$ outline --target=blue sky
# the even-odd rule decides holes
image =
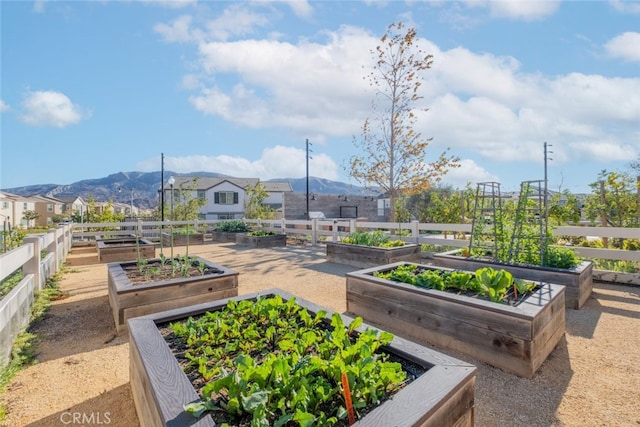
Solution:
[[[178,172],[205,171],[264,179],[305,176],[305,138],[313,144],[309,175],[350,182],[344,166],[356,150],[352,141],[371,112],[372,91],[363,78],[372,62],[371,52],[390,23],[400,21],[417,29],[419,47],[434,55],[433,67],[423,74],[421,107],[430,109],[418,117],[417,130],[432,139],[426,161],[433,161],[445,148],[462,159],[462,167],[449,172],[444,181],[457,187],[487,181],[500,181],[503,191],[517,190],[521,181],[544,179],[543,142],[551,143],[548,166],[549,188],[588,193],[600,170],[623,170],[640,155],[640,2],[630,1],[363,1],[276,1],[223,2],[201,1],[1,1],[1,157],[0,188],[49,183],[66,184],[122,171],[159,171],[161,152],[165,154],[165,169]]]

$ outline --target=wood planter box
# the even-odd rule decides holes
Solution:
[[[388,400],[367,414],[354,425],[359,426],[472,426],[474,421],[473,412],[476,367],[397,336],[385,350],[402,358],[410,360],[428,370]],[[216,426],[209,415],[196,419],[184,411],[183,404],[199,400],[197,393],[177,362],[168,345],[159,333],[156,324],[183,319],[209,311],[222,309],[228,300],[216,301],[127,320],[130,333],[130,383],[136,409],[141,426]],[[287,301],[292,295],[276,288],[229,299],[254,299],[259,295],[272,296],[278,293]],[[323,308],[296,297],[298,304],[315,313]],[[346,325],[350,323],[350,318],[343,316]],[[331,310],[326,310],[328,319],[332,314]],[[368,325],[364,324],[358,330],[362,330]]]
[[[408,244],[398,247],[384,248],[360,245],[339,243],[327,242],[326,247],[327,261],[363,268],[388,264],[401,261],[414,262],[419,262],[421,258],[420,252],[422,246],[415,244]]]
[[[640,274],[636,273],[631,273],[621,272],[606,270],[593,270],[593,281],[614,284],[640,285]]]
[[[215,230],[211,232],[212,240],[218,242],[228,242],[235,243],[237,238],[237,234],[242,234],[242,232],[231,232],[215,231]]]
[[[124,261],[137,260],[138,256],[144,259],[155,258],[155,244],[147,239],[138,239],[135,237],[121,237],[123,238],[102,239],[96,240],[98,256],[98,262],[103,263],[107,263]],[[138,245],[135,244],[137,240]]]
[[[580,309],[592,293],[593,283],[593,263],[589,261],[584,261],[574,269],[565,269],[535,266],[514,265],[490,260],[473,259],[460,256],[460,249],[447,252],[433,254],[433,263],[438,266],[469,271],[474,271],[480,268],[488,266],[498,269],[504,269],[512,273],[515,277],[527,280],[553,283],[566,286],[565,297],[566,308]]]
[[[193,233],[188,236],[188,245],[199,245],[204,243],[204,233]],[[173,234],[173,246],[187,246],[187,235],[183,234]],[[164,247],[169,247],[172,245],[170,232],[162,232],[162,243]]]
[[[209,267],[215,268],[223,272],[218,274],[208,274],[189,277],[179,277],[172,279],[140,284],[132,284],[122,266],[136,264],[136,262],[120,263],[113,263],[108,265],[108,287],[109,301],[118,333],[126,328],[126,319],[176,308],[189,306],[200,302],[211,301],[238,295],[238,273],[225,267],[217,265],[198,257],[191,257],[205,263]]]
[[[447,292],[421,288],[415,286],[374,277],[373,271],[387,271],[406,263],[402,262],[353,272],[346,274],[347,298],[347,313],[361,317],[393,333],[427,343],[461,352],[494,366],[523,377],[531,378],[565,333],[565,315],[564,286],[545,283],[531,296],[515,307],[486,300]],[[438,267],[422,266],[433,270]]]
[[[238,245],[249,246],[257,248],[275,247],[279,247],[286,246],[286,234],[279,234],[264,236],[250,236],[245,233],[236,233],[236,242]]]

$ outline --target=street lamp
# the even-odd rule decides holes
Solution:
[[[167,182],[170,186],[171,192],[171,199],[170,212],[170,216],[171,220],[173,220],[173,216],[174,196],[174,190],[175,178],[172,176],[171,175]]]

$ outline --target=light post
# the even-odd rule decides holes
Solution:
[[[172,176],[168,179],[168,183],[170,186],[171,193],[170,210],[170,219],[173,220],[173,216],[174,198],[174,188],[175,180],[173,176]]]
[[[131,216],[133,219],[134,213],[133,196],[133,188],[131,188],[130,191],[130,208]]]

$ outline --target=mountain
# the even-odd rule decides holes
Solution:
[[[128,204],[132,202],[136,206],[144,209],[155,208],[158,204],[158,194],[161,183],[161,171],[154,172],[119,172],[103,178],[82,180],[68,185],[48,184],[41,184],[3,189],[3,191],[26,197],[34,195],[44,195],[61,199],[67,199],[79,196],[86,200],[91,196],[97,201],[105,201],[112,200],[116,202]],[[314,177],[309,177],[309,192],[319,194],[352,194],[375,195],[362,188],[345,183]],[[306,178],[284,178],[268,180],[272,182],[290,182],[294,192],[306,192]],[[231,178],[227,175],[209,172],[195,172],[179,174],[171,171],[164,171],[165,182],[170,176],[224,177]]]

